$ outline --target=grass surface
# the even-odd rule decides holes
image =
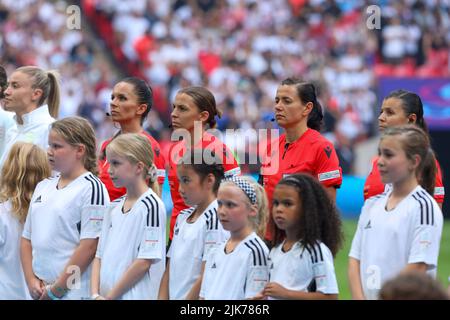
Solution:
[[[340,293],[339,296],[340,299],[351,299],[350,291],[348,283],[347,271],[348,261],[348,255],[353,237],[356,230],[357,220],[344,220],[343,225],[345,238],[343,247],[337,255],[335,261],[335,269]],[[447,288],[449,284],[448,279],[450,275],[450,221],[445,220],[441,242],[438,266],[438,278],[445,288]]]
[[[349,289],[347,273],[348,259],[348,255],[353,237],[356,230],[357,220],[343,220],[344,237],[345,237],[343,246],[335,258],[335,268],[339,289],[339,299],[351,299],[350,289]],[[441,242],[438,266],[438,278],[445,288],[449,287],[450,267],[450,220],[444,220],[444,227]],[[167,224],[167,231],[169,228],[169,221]],[[167,238],[168,236],[168,231],[167,232]]]

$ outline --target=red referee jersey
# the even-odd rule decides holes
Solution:
[[[385,191],[385,186],[381,180],[381,177],[377,165],[378,161],[378,157],[375,157],[372,163],[372,169],[366,179],[364,187],[364,200],[367,200],[369,198],[382,193]],[[445,190],[443,184],[442,174],[439,162],[436,159],[436,164],[437,168],[436,177],[434,197],[437,203],[443,203],[445,194]]]
[[[291,143],[287,144],[285,134],[281,135],[278,140],[278,146],[274,140],[275,145],[270,146],[270,159],[264,159],[261,169],[261,175],[263,179],[263,184],[267,194],[269,202],[269,208],[272,208],[272,198],[275,186],[286,175],[298,173],[308,173],[315,177],[325,187],[339,187],[342,182],[342,170],[339,165],[339,161],[335,150],[333,144],[321,135],[318,131],[308,128],[306,132],[298,139]],[[266,238],[271,240],[270,228],[267,227]],[[272,214],[270,209],[270,216]]]
[[[169,160],[168,158],[169,166],[168,177],[173,205],[170,224],[170,240],[173,236],[173,229],[178,215],[180,211],[189,207],[184,202],[178,191],[179,183],[176,170],[179,159],[184,156],[187,148],[183,140],[172,144],[169,150]],[[240,168],[231,151],[227,148],[225,144],[215,137],[215,136],[204,131],[202,141],[195,147],[215,151],[216,154],[223,154],[224,164],[223,164],[226,177],[237,175],[240,175]]]
[[[107,140],[102,144],[101,151],[101,155],[98,162],[99,170],[99,177],[106,187],[108,191],[111,201],[112,201],[120,197],[126,193],[126,188],[116,188],[113,183],[110,177],[108,172],[109,168],[109,164],[106,159],[105,150],[107,146],[113,139],[113,138]],[[158,184],[163,184],[166,175],[165,170],[165,160],[160,150],[160,146],[158,142],[149,134],[145,131],[141,132],[141,134],[148,138],[151,144],[154,155],[154,163],[157,169]]]

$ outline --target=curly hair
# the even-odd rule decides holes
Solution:
[[[322,185],[312,177],[306,174],[295,174],[283,178],[276,186],[283,185],[292,187],[297,190],[301,203],[302,212],[298,212],[300,217],[297,238],[304,248],[311,247],[319,242],[323,242],[330,250],[334,257],[340,248],[343,240],[342,226],[340,216],[334,204],[330,199]],[[280,244],[285,238],[285,232],[277,227],[273,219],[273,215],[270,216],[273,237],[272,244],[274,247]]]

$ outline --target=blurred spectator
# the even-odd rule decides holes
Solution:
[[[71,4],[63,0],[52,2],[41,0],[2,0],[0,6],[0,58],[8,73],[23,65],[36,65],[43,69],[57,69],[62,74],[60,118],[80,114],[91,120],[100,134],[100,127],[104,126],[106,128],[110,126],[105,120],[104,106],[98,104],[100,90],[108,87],[107,102],[109,105],[110,85],[115,79],[111,66],[104,59],[95,44],[99,41],[87,31],[86,25],[82,23],[81,30],[69,30],[66,26],[67,15],[66,8]],[[111,135],[111,131],[99,135],[100,140]]]
[[[450,76],[448,47],[450,36],[449,2],[428,0],[380,1],[382,18],[381,30],[369,30],[366,26],[366,11],[369,1],[317,0],[181,0],[171,1],[149,0],[79,0],[83,13],[97,34],[91,34],[86,26],[79,30],[69,30],[65,28],[67,1],[50,2],[41,0],[1,0],[0,5],[0,50],[2,61],[10,71],[21,65],[35,64],[45,69],[56,68],[61,70],[63,96],[62,115],[67,116],[77,112],[94,121],[100,140],[111,135],[112,124],[103,114],[108,111],[111,86],[117,79],[115,70],[146,79],[154,89],[155,101],[152,115],[147,123],[147,129],[165,138],[173,98],[179,88],[191,85],[205,85],[214,93],[219,106],[225,113],[218,126],[222,130],[229,128],[265,128],[271,124],[272,112],[277,84],[283,79],[292,76],[319,83],[325,93],[321,100],[326,110],[325,129],[332,140],[342,141],[345,158],[351,161],[351,149],[344,146],[352,146],[375,134],[373,130],[377,112],[376,81],[378,76]],[[104,58],[106,53],[115,60],[113,65]],[[236,148],[245,148],[240,143]]]

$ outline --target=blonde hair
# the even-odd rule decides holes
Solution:
[[[25,74],[29,76],[32,80],[32,89],[41,89],[43,93],[38,103],[38,107],[42,105],[47,101],[48,106],[50,115],[54,118],[58,118],[60,101],[60,91],[59,84],[60,76],[58,71],[54,70],[45,71],[35,66],[23,66],[15,70],[15,72],[20,72]]]
[[[256,195],[256,203],[257,215],[254,217],[250,217],[250,221],[253,229],[257,234],[260,238],[264,238],[266,229],[267,220],[269,213],[268,199],[265,191],[263,187],[259,184],[252,178],[248,176],[239,176],[239,178],[246,181],[254,188]],[[224,180],[220,185],[232,185],[241,188],[231,181]],[[250,199],[246,196],[245,198],[249,207],[253,206],[252,205]]]
[[[156,168],[154,164],[154,156],[151,144],[147,137],[145,137],[139,134],[131,133],[126,134],[121,134],[112,140],[107,146],[106,150],[125,158],[133,164],[140,162],[144,164],[144,179],[149,179],[148,184],[151,189],[159,195],[159,187],[157,180]]]
[[[38,146],[30,143],[20,142],[16,142],[12,147],[9,152],[2,169],[1,176],[0,201],[4,202],[10,199],[13,213],[22,224],[25,221],[28,211],[32,195],[37,184],[41,181],[51,176],[51,172],[46,153]]]
[[[56,121],[51,124],[51,130],[53,130],[65,140],[69,144],[73,146],[84,145],[85,147],[84,165],[85,169],[96,175],[98,172],[96,152],[96,139],[94,130],[89,121],[81,117],[76,116],[74,117],[69,117]]]

